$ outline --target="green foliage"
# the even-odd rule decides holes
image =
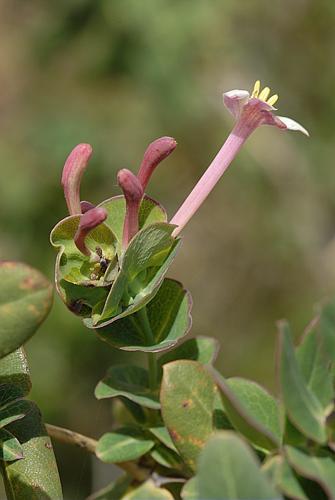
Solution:
[[[161,402],[162,416],[165,424],[176,447],[187,464],[191,469],[195,469],[198,454],[213,431],[213,412],[216,387],[211,377],[200,363],[187,360],[179,360],[165,364],[161,390]]]
[[[104,462],[109,463],[115,463],[135,460],[147,453],[155,445],[154,441],[147,436],[140,428],[129,427],[125,427],[103,435],[98,442],[96,452],[97,457]]]
[[[160,405],[158,396],[158,392],[153,392],[149,385],[149,378],[147,370],[138,366],[124,365],[113,365],[107,372],[106,376],[98,384],[95,390],[95,396],[99,399],[118,397],[122,396],[145,407],[153,409],[159,409]]]
[[[156,352],[162,351],[173,347],[188,331],[190,327],[191,321],[190,311],[191,307],[191,298],[189,293],[184,289],[180,283],[174,280],[165,278],[155,297],[147,305],[146,310],[142,309],[138,312],[127,316],[103,328],[99,328],[97,332],[100,338],[112,346],[118,348],[129,351]],[[149,329],[149,334],[145,333]]]
[[[205,446],[200,455],[197,475],[193,478],[191,487],[185,488],[183,492],[183,500],[199,499],[214,500],[222,499],[239,500],[248,500],[252,499],[263,500],[278,500],[282,498],[278,492],[273,488],[263,472],[259,469],[259,463],[254,454],[244,441],[239,438],[233,433],[229,431],[222,431],[211,437]]]
[[[49,281],[39,272],[23,263],[6,261],[0,263],[0,358],[16,350],[32,336],[46,317],[50,310],[52,302],[52,287]]]

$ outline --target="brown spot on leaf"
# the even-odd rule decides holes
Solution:
[[[29,312],[30,312],[35,316],[39,317],[40,315],[40,313],[37,307],[33,304],[29,304],[27,308]]]
[[[171,438],[175,441],[180,441],[182,439],[179,433],[174,429],[169,429],[169,434],[170,432]]]
[[[195,446],[199,448],[202,448],[204,446],[205,442],[205,441],[193,436],[189,436],[188,441]]]
[[[188,400],[184,400],[182,403],[182,407],[185,408],[190,408],[192,405],[192,400],[190,399],[186,399]]]
[[[52,449],[52,444],[50,442],[46,442],[45,445],[46,448],[48,449]]]

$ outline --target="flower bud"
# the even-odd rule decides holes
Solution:
[[[162,137],[152,142],[148,147],[147,147],[137,176],[142,185],[144,192],[154,170],[158,164],[173,152],[177,145],[177,143],[175,139],[171,137]]]
[[[132,238],[138,231],[139,226],[138,219],[139,208],[143,195],[143,189],[141,184],[137,177],[130,171],[126,169],[123,169],[118,172],[117,179],[118,183],[124,194],[126,201],[126,213],[123,230],[123,248],[125,249]]]
[[[106,220],[108,215],[106,210],[100,207],[96,207],[88,211],[81,216],[79,226],[76,233],[74,237],[74,241],[76,245],[80,252],[87,256],[91,256],[91,251],[87,247],[85,243],[85,239],[89,232]]]
[[[70,215],[74,215],[81,214],[80,199],[80,184],[83,173],[92,154],[92,147],[88,144],[79,144],[71,152],[66,161],[63,169],[61,182],[62,184],[67,205]]]
[[[88,201],[81,201],[80,204],[81,209],[81,213],[84,214],[88,211],[96,207],[94,205]]]

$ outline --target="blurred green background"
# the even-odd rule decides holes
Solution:
[[[175,153],[158,168],[147,192],[164,203],[171,217],[226,138],[233,122],[222,103],[222,91],[235,88],[250,89],[258,77],[280,95],[279,114],[297,119],[310,131],[311,138],[266,127],[257,130],[202,208],[185,229],[182,249],[171,272],[191,290],[194,301],[192,333],[218,337],[222,346],[218,364],[225,375],[244,375],[275,389],[274,358],[277,319],[288,317],[298,335],[312,316],[314,304],[333,294],[335,286],[335,176],[334,172],[335,100],[335,4],[333,0],[220,0],[60,0],[56,2],[13,0],[0,0],[0,126],[1,222],[0,259],[21,259],[41,269],[52,280],[55,254],[47,241],[51,227],[67,213],[59,181],[63,164],[70,150],[79,142],[91,142],[95,152],[82,184],[82,198],[95,203],[118,193],[115,171],[123,167],[137,169],[147,144],[163,134],[175,137],[179,144]],[[95,402],[92,391],[110,363],[130,359],[98,341],[92,332],[85,330],[79,319],[70,314],[56,297],[52,315],[27,346],[34,386],[32,397],[38,402],[48,422],[66,426],[96,437],[111,427],[111,408],[108,402]],[[77,500],[109,478],[91,459],[79,451],[57,446],[57,453],[67,498]]]

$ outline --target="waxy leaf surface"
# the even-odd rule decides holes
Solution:
[[[278,500],[282,498],[278,492],[272,486],[265,475],[260,469],[258,461],[256,457],[247,444],[234,433],[230,431],[221,431],[211,437],[200,455],[199,460],[196,487],[197,485],[199,495],[193,498],[211,500],[225,499],[244,500]],[[192,498],[191,496],[183,498]]]
[[[5,261],[0,263],[0,280],[1,284],[0,291],[0,359],[17,349],[27,341],[36,331],[48,314],[52,304],[52,300],[53,292],[51,283],[38,271],[22,263]]]
[[[160,405],[158,395],[149,388],[149,379],[147,370],[141,367],[128,365],[114,365],[107,371],[106,375],[98,384],[95,390],[95,395],[97,399],[102,399],[122,396],[142,406],[154,409],[159,409]]]
[[[275,399],[264,389],[254,382],[240,378],[233,378],[225,380],[221,375],[215,372],[215,378],[222,394],[226,415],[234,427],[254,444],[259,447],[268,450],[276,449],[280,446],[281,440],[281,432],[278,405]]]
[[[217,390],[211,376],[200,363],[187,360],[179,360],[164,365],[161,392],[161,409],[164,422],[176,447],[187,464],[191,469],[195,469],[198,455],[204,444],[213,431],[213,409],[215,396]]]
[[[140,430],[132,427],[123,427],[112,432],[106,433],[99,439],[96,450],[97,457],[102,461],[108,463],[115,463],[135,460],[148,452],[155,444],[153,440],[151,439]]]
[[[293,423],[303,434],[319,443],[323,443],[326,441],[325,416],[323,407],[319,401],[309,388],[300,370],[296,359],[289,329],[287,323],[281,323],[279,338],[279,377],[282,395],[286,410],[290,419]]]
[[[125,317],[103,328],[96,329],[99,337],[114,347],[130,351],[158,352],[170,348],[178,342],[188,331],[191,325],[191,318],[190,314],[191,304],[191,299],[190,295],[179,282],[166,278],[154,298],[147,304],[146,309]],[[148,342],[145,332],[146,328],[150,328],[150,332],[151,342]],[[147,315],[143,319],[143,314]]]

